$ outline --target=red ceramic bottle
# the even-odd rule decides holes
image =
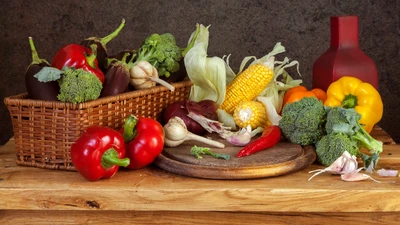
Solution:
[[[373,60],[362,51],[359,46],[358,33],[358,16],[336,16],[330,18],[331,40],[329,49],[316,60],[313,67],[312,84],[313,88],[320,88],[326,91],[329,85],[343,76],[353,76],[371,84],[378,90],[378,73],[377,68]]]

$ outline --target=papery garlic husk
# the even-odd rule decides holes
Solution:
[[[139,61],[130,70],[130,84],[136,89],[145,89],[153,87],[158,83],[166,87],[172,91],[175,89],[172,85],[165,81],[159,78],[157,69],[147,61]]]

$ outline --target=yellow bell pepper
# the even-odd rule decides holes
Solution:
[[[344,76],[329,85],[327,92],[327,98],[323,105],[332,107],[335,106],[340,106],[344,108],[354,108],[357,112],[361,114],[361,119],[358,121],[369,134],[373,130],[374,125],[380,121],[383,115],[383,103],[381,97],[379,93],[370,83],[364,82],[357,78],[349,76]]]

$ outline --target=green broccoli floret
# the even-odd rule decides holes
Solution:
[[[358,122],[361,117],[361,115],[353,109],[347,109],[340,107],[327,108],[326,122],[325,127],[327,135],[321,138],[321,140],[316,143],[316,150],[317,156],[322,165],[328,166],[334,162],[337,158],[341,156],[344,151],[347,151],[351,154],[362,158],[365,167],[369,167],[372,162],[374,167],[375,167],[379,158],[379,154],[383,151],[382,142],[379,141],[371,137],[362,127]],[[362,147],[368,149],[372,155],[370,156],[361,152]]]
[[[168,77],[173,73],[178,71],[180,67],[179,62],[182,58],[182,52],[181,48],[177,46],[176,41],[173,35],[169,33],[160,34],[154,33],[147,37],[144,41],[138,51],[136,62],[143,60],[148,62],[154,66],[157,69],[159,76],[163,76]]]
[[[279,123],[279,127],[280,127],[283,134],[289,141],[296,144],[305,145],[313,144],[317,142],[325,133],[323,124],[326,113],[322,102],[316,98],[312,97],[305,97],[298,101],[291,103],[285,105],[282,111],[282,117]]]
[[[358,142],[360,146],[366,148],[372,154],[380,154],[383,150],[383,143],[375,139],[363,129],[359,121],[361,114],[360,114],[352,108],[333,107],[329,110],[327,114],[326,123],[325,127],[327,134],[332,133],[342,133],[348,135],[352,139]]]
[[[318,160],[321,164],[325,166],[329,166],[347,150],[351,155],[356,155],[356,156],[360,154],[359,149],[358,143],[350,138],[346,135],[342,133],[333,133],[323,136],[315,145]]]
[[[57,98],[61,101],[66,102],[79,103],[91,100],[97,99],[100,95],[102,88],[102,84],[100,80],[93,74],[82,69],[68,68],[64,72],[60,79],[58,80],[60,87],[60,92]]]

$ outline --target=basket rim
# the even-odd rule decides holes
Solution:
[[[116,101],[122,101],[127,99],[134,98],[165,91],[169,91],[169,89],[163,86],[159,85],[154,87],[146,89],[140,90],[135,90],[127,92],[122,93],[117,95],[98,98],[98,99],[76,104],[67,102],[53,101],[39,100],[31,99],[27,99],[28,95],[27,92],[7,97],[4,100],[4,104],[8,106],[9,105],[19,106],[38,107],[60,108],[67,109],[72,109],[72,110],[89,108],[98,105]],[[189,80],[183,80],[185,81],[174,82],[170,84],[177,89],[182,87],[191,86],[193,83]]]

